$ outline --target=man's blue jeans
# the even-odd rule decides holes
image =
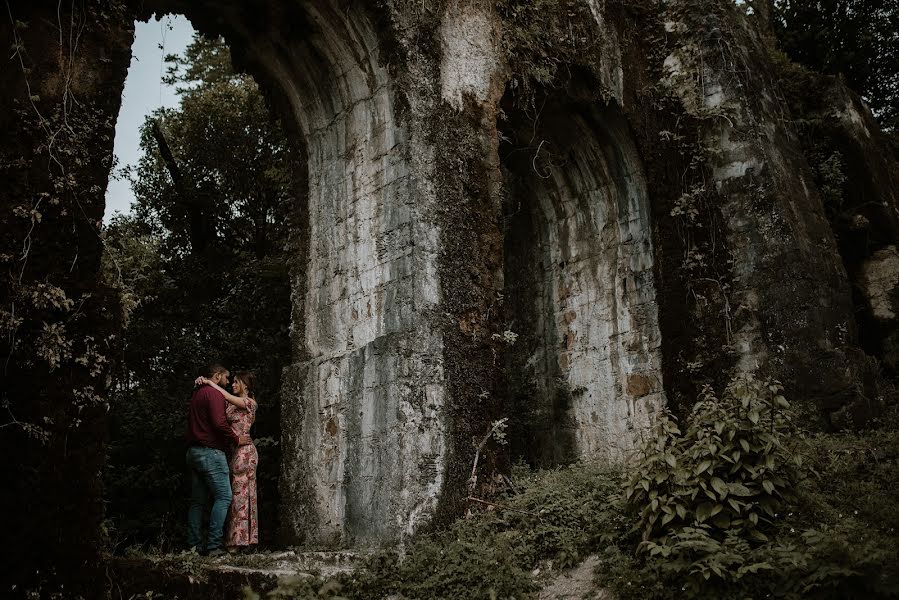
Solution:
[[[205,547],[208,552],[222,547],[223,529],[232,498],[229,468],[225,453],[221,450],[200,446],[192,446],[187,450],[186,461],[191,471],[192,485],[191,501],[188,517],[188,545],[203,550],[201,530],[203,513],[211,496],[212,502],[209,524],[209,532]]]

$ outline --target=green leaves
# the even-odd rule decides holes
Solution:
[[[236,74],[231,67],[228,49],[223,41],[198,36],[187,50],[186,59],[179,59],[175,71],[186,69],[175,82],[189,84],[180,90],[181,107],[161,110],[147,118],[141,133],[142,158],[129,175],[136,200],[133,211],[138,218],[152,226],[161,239],[161,250],[169,257],[175,258],[191,251],[198,240],[213,247],[217,255],[246,251],[260,258],[280,253],[289,235],[288,218],[305,177],[304,164],[288,143],[284,129],[270,115],[260,89],[250,77]],[[171,152],[179,176],[177,183],[172,176],[173,167],[163,159],[152,125],[156,123]]]
[[[746,497],[754,495],[752,491],[744,485],[740,483],[736,482],[731,482],[727,484],[729,492],[735,496]]]
[[[769,540],[768,536],[756,529],[749,530],[749,537],[754,540],[758,542],[768,542]]]
[[[780,47],[795,61],[820,73],[845,75],[849,86],[866,100],[882,124],[895,126],[899,118],[899,99],[896,94],[896,75],[899,71],[899,58],[894,37],[882,33],[899,31],[899,12],[893,3],[876,0],[830,0],[814,2],[789,1],[772,2],[775,29]],[[795,94],[809,96],[808,85],[803,86],[803,79],[788,84],[797,87]]]
[[[716,492],[720,495],[722,499],[726,497],[728,493],[728,487],[723,480],[718,477],[713,477],[711,480],[711,485]]]
[[[713,504],[706,502],[701,504],[697,507],[696,514],[696,518],[699,523],[701,523],[707,519],[712,515]]]
[[[112,389],[110,464],[116,468],[107,475],[108,514],[120,524],[120,534],[146,541],[183,537],[182,508],[157,490],[164,489],[180,500],[187,497],[180,472],[169,486],[171,465],[182,462],[183,403],[189,397],[196,371],[207,361],[222,362],[233,371],[246,368],[257,373],[259,409],[254,427],[255,436],[280,438],[279,409],[282,368],[290,359],[290,283],[287,246],[290,214],[299,203],[295,196],[306,171],[294,165],[284,130],[273,120],[253,79],[233,73],[224,43],[199,37],[188,52],[188,78],[203,80],[181,93],[182,106],[156,115],[182,177],[182,190],[176,187],[150,128],[145,125],[141,143],[144,157],[130,175],[136,199],[131,215],[116,218],[105,230],[104,272],[110,284],[119,289],[129,318],[122,335],[122,358]],[[272,538],[277,507],[279,444],[259,444],[260,525],[263,537]],[[192,252],[196,228],[208,243],[202,252]],[[134,468],[135,479],[123,476]]]
[[[660,567],[687,578],[697,590],[713,581],[727,581],[741,574],[766,570],[770,565],[762,561],[748,563],[745,558],[751,549],[768,542],[768,532],[797,478],[797,461],[784,450],[783,439],[797,434],[784,410],[790,406],[781,394],[781,385],[762,383],[747,377],[733,381],[719,398],[708,386],[695,404],[682,432],[672,425],[673,417],[666,413],[660,416],[642,451],[627,490],[625,504],[640,517],[639,529],[643,531],[643,542],[639,548],[661,562]]]

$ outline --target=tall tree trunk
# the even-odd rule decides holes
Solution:
[[[162,157],[173,181],[179,203],[187,209],[189,220],[189,230],[191,245],[191,249],[194,254],[200,254],[206,249],[209,239],[208,228],[204,218],[203,204],[196,199],[196,194],[185,185],[184,178],[166,139],[159,120],[153,121],[152,132],[160,151]]]

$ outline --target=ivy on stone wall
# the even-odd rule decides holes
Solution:
[[[2,577],[25,589],[66,582],[72,591],[90,587],[96,558],[100,548],[102,444],[109,368],[118,340],[120,305],[116,292],[97,284],[103,247],[100,235],[105,180],[111,165],[115,117],[120,95],[108,92],[124,79],[130,54],[129,15],[124,3],[91,1],[73,4],[23,7],[20,3],[7,3],[2,18],[10,20],[2,30],[9,49],[7,65],[0,74],[5,95],[0,127],[6,134],[0,148],[0,170],[6,193],[0,201],[0,269],[0,357],[4,383],[0,396],[0,451],[17,458],[1,510],[18,516],[6,529],[10,539],[28,539],[28,544],[5,547],[7,569]]]
[[[11,67],[19,69],[17,75],[27,94],[13,99],[17,137],[35,141],[33,148],[15,146],[16,155],[4,154],[2,163],[12,195],[3,218],[4,230],[9,232],[0,260],[6,267],[3,283],[5,301],[0,309],[5,374],[13,367],[54,377],[68,370],[83,372],[82,382],[63,392],[69,399],[67,410],[55,417],[47,415],[29,422],[19,420],[17,414],[24,414],[23,398],[3,398],[9,420],[31,436],[47,441],[53,429],[79,427],[83,410],[106,407],[104,396],[110,352],[115,344],[115,332],[85,326],[98,301],[83,287],[83,278],[98,267],[103,188],[95,180],[95,168],[111,168],[114,124],[104,99],[97,99],[76,74],[87,58],[78,44],[86,26],[102,31],[124,17],[122,3],[92,3],[74,9],[67,23],[60,22],[60,48],[48,50],[57,53],[56,73],[34,71],[49,65],[41,60],[48,49],[30,49],[25,42],[30,25],[11,14],[13,43]],[[64,230],[74,237],[68,265],[59,264],[53,254],[68,242],[59,237]],[[96,154],[96,148],[108,149],[97,165],[87,158]]]

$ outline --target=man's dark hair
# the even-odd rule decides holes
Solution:
[[[221,373],[227,372],[227,370],[224,366],[219,363],[209,363],[205,368],[203,374],[205,377],[210,378],[214,377],[216,374]]]

